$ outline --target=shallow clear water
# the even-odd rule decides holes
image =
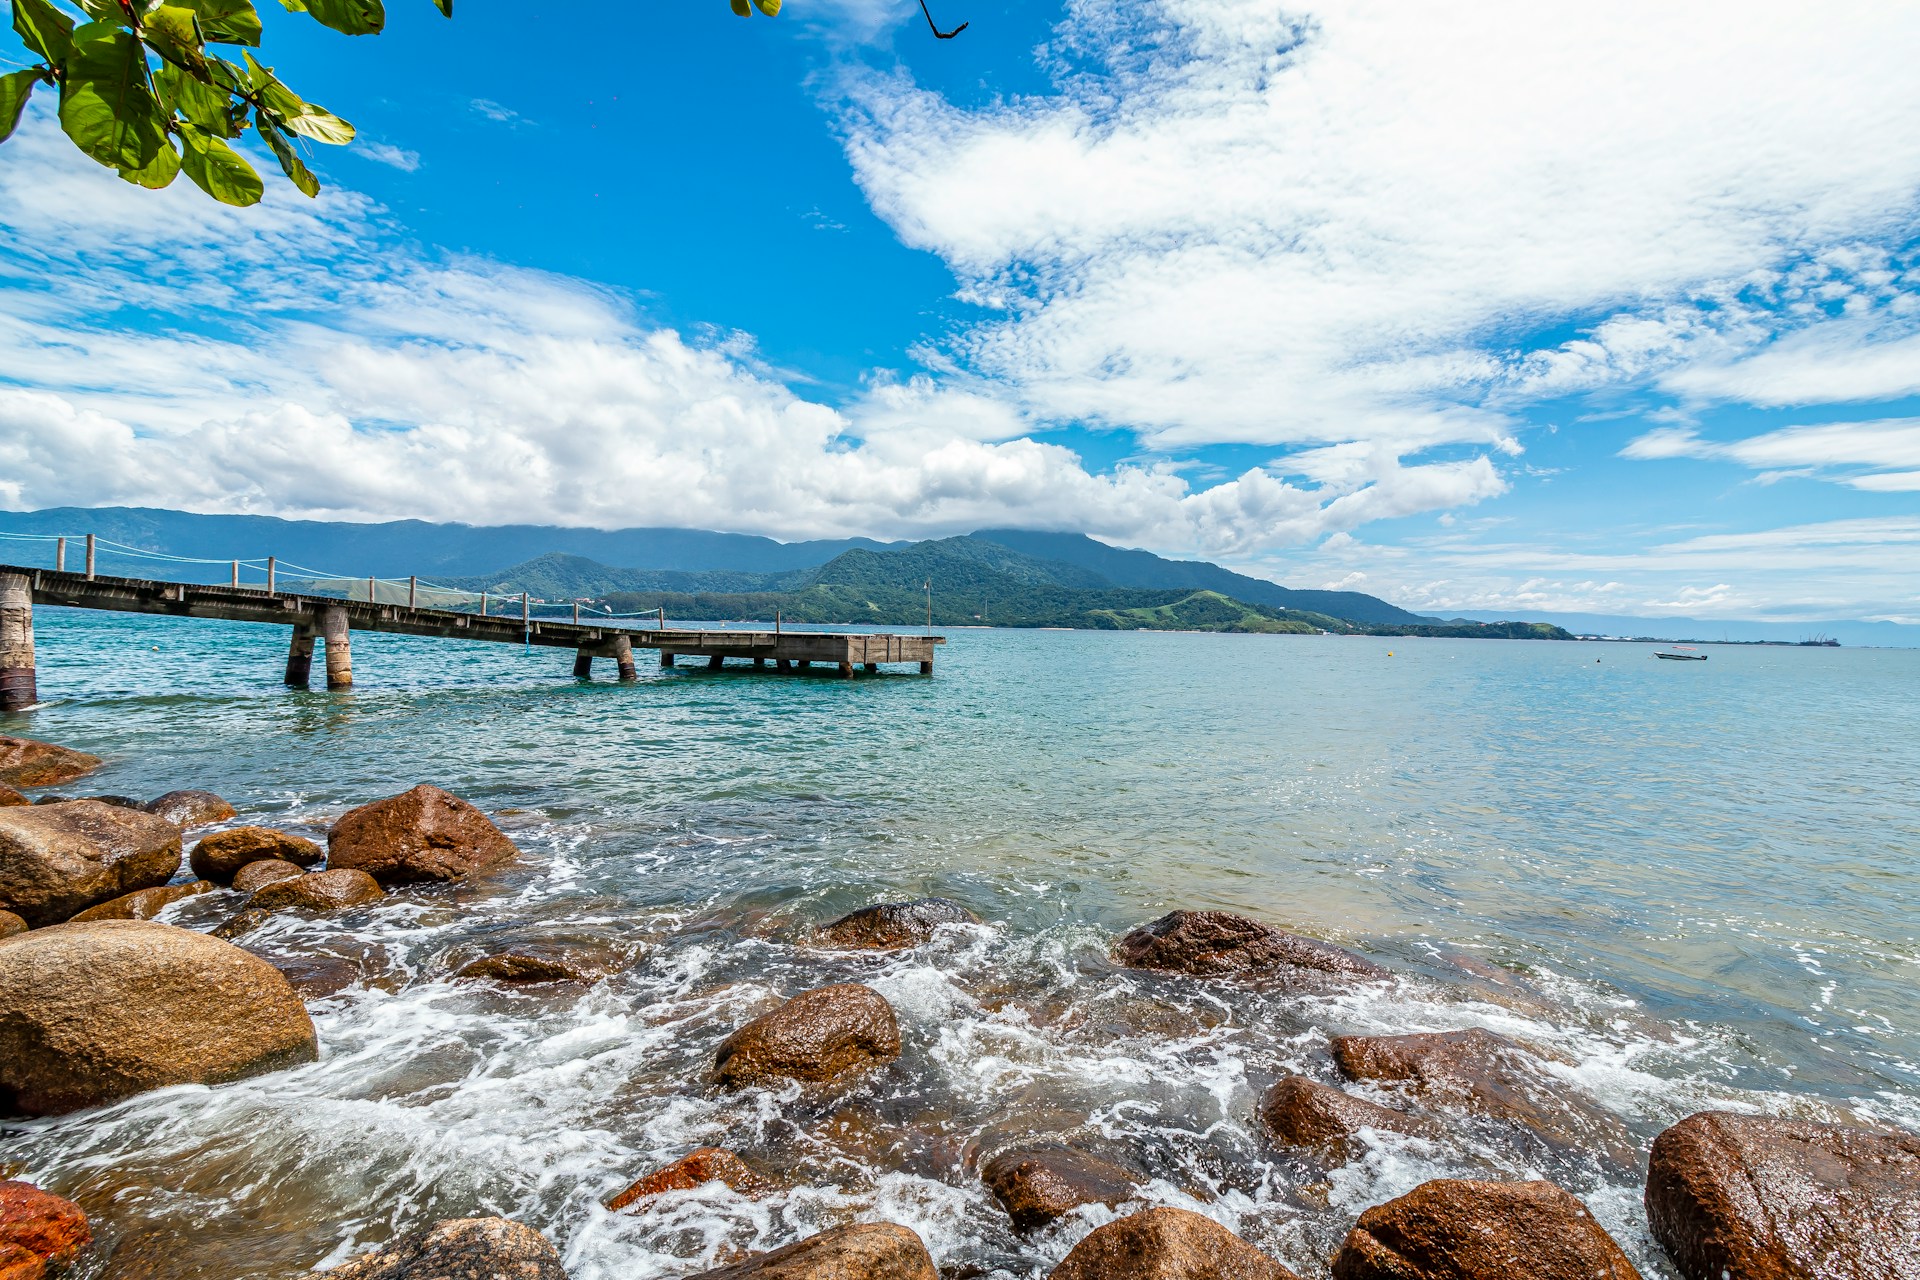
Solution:
[[[38,619],[43,709],[0,727],[103,753],[109,766],[66,791],[148,796],[186,785],[220,791],[250,820],[316,833],[349,806],[429,780],[492,811],[526,853],[511,871],[324,919],[281,918],[244,941],[303,978],[323,1044],[319,1064],[218,1089],[182,1088],[0,1132],[0,1169],[77,1197],[101,1238],[86,1276],[296,1276],[434,1217],[497,1211],[537,1224],[558,1243],[576,1280],[679,1276],[850,1218],[890,1218],[918,1228],[950,1275],[1041,1276],[1106,1209],[1034,1238],[1016,1237],[972,1170],[979,1154],[1021,1139],[1066,1141],[1132,1159],[1155,1178],[1143,1197],[1208,1211],[1308,1276],[1318,1276],[1359,1210],[1443,1173],[1553,1177],[1582,1196],[1649,1274],[1666,1274],[1639,1207],[1639,1170],[1460,1119],[1446,1142],[1383,1139],[1363,1159],[1329,1171],[1272,1152],[1250,1118],[1266,1083],[1288,1068],[1333,1081],[1329,1035],[1487,1026],[1561,1054],[1564,1089],[1617,1112],[1641,1146],[1678,1116],[1716,1104],[1920,1124],[1920,652],[1715,647],[1707,664],[1661,663],[1642,646],[1155,634],[954,632],[934,677],[838,679],[644,668],[637,686],[572,682],[563,652],[356,636],[355,692],[292,694],[278,686],[285,630],[44,610]],[[847,978],[873,983],[897,1006],[907,1047],[898,1065],[837,1092],[719,1094],[704,1075],[724,1034],[787,994]],[[1360,949],[1402,975],[1390,984],[1289,992],[1236,989],[1116,969],[1107,954],[1117,933],[1174,907],[1228,907]],[[872,901],[929,894],[960,898],[987,922],[905,955],[856,955],[807,947],[807,929]],[[730,1146],[795,1189],[759,1203],[712,1188],[632,1217],[598,1207],[635,1177],[701,1143]],[[466,958],[528,942],[584,950],[620,970],[597,986],[503,991],[445,979]],[[236,908],[231,895],[180,903],[166,919],[206,929]]]

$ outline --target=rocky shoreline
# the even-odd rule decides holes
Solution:
[[[263,826],[222,826],[186,850],[186,831],[238,818],[231,805],[205,792],[173,792],[145,805],[121,796],[26,799],[25,791],[65,786],[99,766],[96,757],[23,739],[0,738],[0,1114],[57,1115],[178,1083],[216,1085],[313,1059],[318,1039],[301,995],[281,971],[242,948],[246,935],[279,912],[327,914],[492,872],[518,856],[512,840],[471,804],[427,786],[348,811],[319,843]],[[1647,1218],[1675,1273],[1688,1279],[1920,1277],[1920,1137],[1877,1127],[1706,1111],[1669,1126],[1646,1151],[1613,1112],[1563,1083],[1553,1053],[1483,1028],[1428,1033],[1331,1037],[1334,1081],[1287,1073],[1264,1093],[1252,1118],[1273,1150],[1332,1172],[1377,1133],[1426,1138],[1466,1123],[1486,1124],[1519,1145],[1580,1154],[1644,1178]],[[1576,1196],[1548,1181],[1438,1178],[1363,1211],[1334,1255],[1302,1265],[1338,1280],[1625,1277],[1640,1273]],[[966,1163],[1022,1235],[1043,1232],[1093,1206],[1131,1211],[1086,1233],[1050,1272],[1060,1280],[1118,1277],[1287,1277],[1296,1273],[1204,1214],[1169,1206],[1139,1208],[1149,1177],[1120,1151],[980,1140]],[[826,1090],[898,1069],[904,1049],[894,1007],[872,986],[844,981],[801,992],[713,1043],[707,1088],[724,1091]],[[1175,911],[1116,940],[1116,963],[1201,987],[1329,988],[1391,981],[1391,971],[1363,956],[1240,915]],[[496,1217],[432,1222],[328,1273],[339,1277],[564,1276],[559,1252],[534,1229]],[[837,1225],[770,1252],[732,1259],[701,1277],[956,1277],[974,1272],[939,1267],[920,1236],[900,1223]],[[0,1280],[25,1280],[87,1265],[88,1226],[80,1207],[24,1183],[0,1183]],[[607,1203],[611,1212],[646,1215],[715,1183],[742,1197],[776,1199],[792,1190],[778,1170],[754,1168],[750,1156],[709,1146],[644,1175]],[[959,902],[929,899],[872,905],[813,930],[814,944],[837,950],[908,951],[975,917]],[[467,960],[458,977],[501,984],[592,983],[604,975],[591,959],[516,949]],[[176,902],[217,898],[234,908],[207,933],[152,920]]]

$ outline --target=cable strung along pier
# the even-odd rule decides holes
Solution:
[[[414,583],[407,583],[408,604],[381,601],[375,582],[366,581],[368,600],[278,592],[269,560],[266,586],[239,585],[237,563],[233,585],[203,585],[0,564],[0,712],[21,711],[37,702],[32,611],[34,604],[284,625],[291,629],[284,682],[294,688],[309,688],[316,639],[320,646],[328,690],[352,688],[351,631],[573,649],[575,677],[590,678],[594,658],[612,658],[623,681],[637,678],[634,650],[658,650],[660,666],[673,667],[679,658],[706,659],[708,668],[720,669],[729,658],[780,671],[804,671],[818,663],[849,679],[859,669],[876,672],[882,664],[917,664],[921,675],[931,675],[935,648],[946,640],[936,635],[794,632],[777,624],[773,630],[699,630],[625,627],[603,622],[562,621],[533,617],[527,596],[518,598],[519,610],[505,615],[416,606]]]

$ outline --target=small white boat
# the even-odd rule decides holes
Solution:
[[[1682,661],[1708,661],[1708,655],[1698,652],[1687,646],[1674,646],[1669,649],[1655,651],[1653,656],[1659,659]]]

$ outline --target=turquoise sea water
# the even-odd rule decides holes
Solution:
[[[353,693],[290,693],[279,686],[284,629],[43,610],[38,618],[42,709],[0,726],[105,754],[109,767],[66,790],[147,796],[185,785],[220,791],[251,821],[319,829],[350,806],[428,780],[493,811],[527,854],[511,872],[324,920],[280,919],[245,942],[306,976],[324,1061],[222,1090],[176,1089],[0,1133],[0,1167],[78,1196],[97,1217],[96,1275],[134,1274],[142,1257],[187,1258],[164,1275],[295,1276],[430,1218],[488,1210],[532,1221],[560,1243],[575,1278],[679,1276],[854,1216],[913,1224],[954,1275],[1041,1276],[1105,1210],[1036,1238],[1015,1237],[970,1167],[1010,1140],[1062,1140],[1125,1156],[1154,1178],[1144,1197],[1204,1209],[1315,1277],[1360,1209],[1444,1173],[1552,1176],[1583,1196],[1649,1274],[1666,1272],[1645,1231],[1636,1169],[1523,1143],[1466,1121],[1445,1144],[1382,1139],[1363,1159],[1329,1172],[1270,1152],[1249,1118],[1258,1093],[1283,1069],[1333,1080],[1328,1035],[1488,1026],[1558,1054],[1565,1089],[1617,1112],[1641,1143],[1687,1112],[1725,1105],[1920,1123],[1920,652],[1714,647],[1709,663],[1660,663],[1641,645],[992,631],[953,632],[934,676],[835,678],[643,668],[637,685],[573,682],[568,653],[357,635]],[[872,982],[899,1008],[907,1050],[895,1069],[833,1096],[717,1095],[702,1078],[718,1040],[782,995],[848,979]],[[1384,987],[1292,993],[1234,990],[1115,969],[1106,954],[1117,933],[1175,907],[1231,908],[1364,951],[1402,975]],[[597,1204],[639,1174],[704,1142],[731,1146],[797,1188],[770,1203],[703,1191],[645,1218],[606,1215]],[[847,955],[806,947],[806,928],[873,901],[928,894],[960,898],[987,922],[904,956]],[[485,950],[532,942],[592,949],[624,967],[594,988],[505,992],[446,981],[448,968]],[[209,928],[237,905],[216,894],[181,904],[168,919]]]

